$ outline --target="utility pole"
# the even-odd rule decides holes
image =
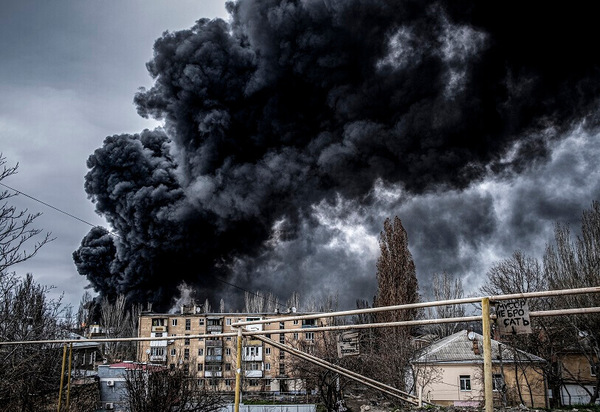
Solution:
[[[242,350],[242,326],[238,326],[237,333],[237,348],[236,371],[235,399],[234,408],[234,412],[239,412],[239,408],[241,396],[241,372]]]
[[[492,374],[491,336],[490,315],[490,302],[489,297],[484,297],[481,302],[482,304],[482,318],[484,363],[484,385],[485,407],[485,412],[493,412],[493,397]]]

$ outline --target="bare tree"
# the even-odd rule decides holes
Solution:
[[[105,332],[107,338],[133,337],[137,336],[137,324],[142,305],[132,305],[130,309],[126,309],[126,299],[124,295],[118,295],[113,303],[107,297],[103,298],[100,308],[101,316]],[[136,345],[132,342],[107,342],[105,348],[105,355],[112,361],[136,358]]]
[[[265,300],[264,295],[258,292],[254,293],[247,291],[246,290],[244,295],[245,301],[245,313],[259,313],[263,312],[265,304]]]
[[[589,209],[582,213],[580,235],[573,239],[569,229],[566,225],[556,224],[554,244],[548,245],[544,257],[545,273],[552,289],[567,289],[597,286],[600,282],[600,202],[594,201]],[[598,368],[600,356],[600,316],[595,314],[588,314],[578,316],[565,323],[571,327],[572,347],[585,356],[592,367]],[[557,300],[567,307],[587,307],[600,305],[600,297],[596,294],[586,294],[563,297]],[[581,387],[589,393],[591,403],[595,403],[600,394],[600,374],[597,373],[595,382],[591,390],[585,385],[581,383]]]
[[[315,389],[322,403],[328,411],[340,412],[346,409],[345,402],[343,396],[344,390],[355,382],[332,371],[295,356],[291,356],[290,367],[294,375],[301,376],[308,391]],[[287,343],[296,348],[333,364],[348,369],[355,370],[360,367],[360,360],[356,357],[338,357],[337,346],[337,336],[334,332],[324,331],[314,332],[315,338],[309,340],[301,338],[294,341],[288,339]],[[338,304],[338,296],[327,296],[320,302],[314,301],[311,304],[316,312],[327,312],[337,310]],[[344,323],[342,317],[328,318],[328,325],[336,325]]]
[[[0,402],[4,410],[25,411],[41,411],[56,395],[60,380],[62,350],[59,345],[28,345],[16,344],[0,347]],[[48,299],[47,294],[50,288],[37,284],[29,273],[24,279],[11,275],[5,275],[0,285],[0,340],[5,341],[47,340],[61,338],[61,332],[57,321],[62,310],[60,300]]]
[[[215,412],[219,410],[225,405],[225,401],[218,393],[206,389],[202,381],[192,372],[188,371],[184,368],[166,368],[158,365],[138,364],[137,367],[127,370],[125,378],[125,396],[129,412],[165,411],[190,412]]]
[[[36,229],[32,225],[41,213],[30,214],[25,210],[19,210],[7,201],[19,193],[15,191],[11,191],[5,190],[0,193],[0,278],[5,275],[8,268],[31,258],[47,243],[53,240],[49,232],[39,237],[42,233],[42,229]],[[12,167],[6,166],[6,159],[0,152],[0,182],[9,177],[17,173],[18,168],[18,164]],[[37,239],[32,245],[30,242]],[[29,251],[25,248],[30,245]],[[3,183],[2,186],[6,187]]]
[[[464,291],[461,279],[457,277],[453,279],[446,271],[440,274],[434,274],[432,284],[433,297],[435,301],[460,299],[464,297]],[[461,317],[465,317],[465,306],[460,304],[452,304],[450,305],[433,307],[428,310],[429,317],[443,319]],[[464,328],[466,324],[459,322],[454,323],[448,323],[434,324],[427,327],[426,330],[430,333],[437,335],[439,339],[453,334],[459,330]]]
[[[42,234],[42,230],[32,227],[41,213],[30,214],[25,210],[19,210],[8,202],[18,193],[6,191],[0,192],[0,340],[4,342],[32,340],[46,340],[60,337],[59,319],[64,310],[61,304],[61,298],[49,299],[47,295],[51,288],[37,284],[30,273],[23,277],[8,271],[12,266],[32,258],[47,243],[52,240],[50,233]],[[59,348],[49,345],[43,347],[31,345],[9,345],[0,347],[0,403],[4,410],[25,411],[33,411],[42,410],[48,403],[48,395],[54,397],[60,381],[61,354]],[[18,166],[8,167],[5,159],[0,153],[0,182],[17,173]]]

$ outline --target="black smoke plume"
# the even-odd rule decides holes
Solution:
[[[314,223],[311,206],[323,202],[334,203],[341,197],[367,208],[374,200],[374,184],[400,184],[409,195],[464,188],[491,174],[502,175],[517,173],[547,156],[549,144],[582,118],[588,128],[596,125],[596,96],[600,96],[600,54],[596,52],[595,14],[591,4],[491,1],[428,2],[391,0],[244,0],[228,3],[229,21],[201,19],[190,29],[165,34],[155,42],[153,59],[146,65],[155,85],[134,95],[139,115],[164,120],[164,128],[133,135],[110,135],[89,159],[85,190],[117,235],[98,228],[91,230],[73,256],[78,270],[102,296],[124,293],[134,302],[153,302],[155,309],[166,309],[183,281],[214,300],[226,292],[232,261],[258,256],[270,247],[272,239],[295,239],[301,226]],[[256,275],[240,286],[249,290],[257,280]]]

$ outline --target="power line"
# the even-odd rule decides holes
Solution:
[[[39,199],[0,182],[0,185],[4,187],[39,203],[54,210],[83,223],[93,227],[99,226],[91,223],[74,215],[52,205]],[[262,296],[257,293],[249,291],[241,287],[226,281],[214,275],[210,274],[207,275],[223,283],[233,287],[260,298],[263,298],[281,307],[286,307],[277,301],[273,301],[267,296]],[[109,235],[110,234],[120,239],[120,236],[114,232],[109,231]]]
[[[20,195],[22,195],[39,203],[54,210],[66,215],[67,216],[77,220],[92,227],[97,227],[98,225],[93,224],[76,216],[39,199],[25,193],[16,189],[5,184],[0,182],[0,185],[9,189],[15,192]],[[120,237],[116,233],[109,231],[109,233],[117,237]]]

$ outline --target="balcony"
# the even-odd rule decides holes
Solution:
[[[206,328],[207,333],[216,332],[222,332],[223,330],[223,326],[221,325],[207,325]]]
[[[250,378],[262,378],[263,376],[263,371],[259,370],[246,370],[245,373],[245,377]]]
[[[167,327],[165,326],[152,326],[151,331],[151,332],[155,333],[156,332],[165,332],[167,331]]]
[[[205,362],[222,362],[222,355],[206,355],[205,358]]]
[[[166,355],[150,355],[149,358],[150,361],[153,362],[165,362],[166,360]]]
[[[205,371],[204,374],[205,377],[222,377],[223,374],[222,371]]]
[[[223,341],[222,339],[214,340],[208,340],[208,338],[205,342],[205,346],[208,347],[222,347],[223,345]]]

